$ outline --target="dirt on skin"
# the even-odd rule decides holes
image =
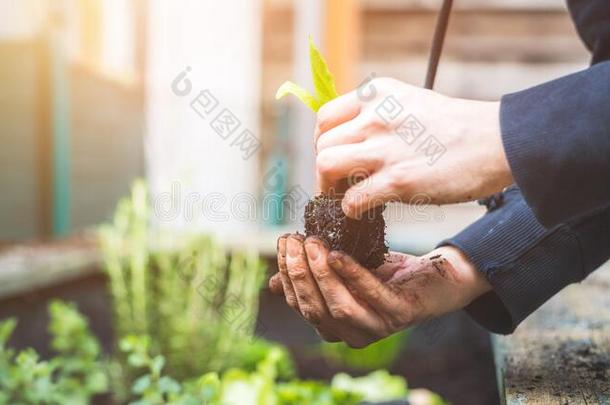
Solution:
[[[326,195],[321,194],[310,200],[305,208],[305,231],[306,237],[315,236],[323,240],[331,250],[338,250],[347,253],[367,269],[374,269],[383,264],[388,248],[385,242],[385,221],[382,214],[385,207],[381,206],[372,209],[360,219],[353,219],[345,216],[341,207],[341,202]]]

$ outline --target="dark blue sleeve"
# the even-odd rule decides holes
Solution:
[[[521,321],[556,293],[569,284],[580,281],[610,258],[610,209],[598,210],[580,218],[547,228],[540,223],[516,186],[512,186],[502,194],[502,204],[488,213],[457,235],[442,242],[441,245],[451,245],[460,249],[485,276],[492,286],[492,291],[474,301],[465,310],[483,326],[495,333],[510,334]]]
[[[610,2],[606,0],[567,0],[569,11],[580,36],[592,55],[592,68],[522,91],[502,97],[500,118],[504,147],[515,181],[521,189],[525,198],[539,221],[546,226],[552,226],[595,210],[610,206],[610,62],[603,62],[610,60]]]
[[[510,333],[527,316],[568,284],[580,281],[610,258],[610,62],[603,62],[610,59],[610,0],[567,0],[570,12],[581,37],[592,54],[592,68],[522,91],[504,96],[501,101],[500,120],[504,147],[516,184],[500,195],[499,202],[488,205],[488,213],[459,234],[441,243],[458,247],[485,276],[493,287],[492,291],[474,301],[465,310],[479,322],[494,333]]]
[[[577,73],[522,91],[504,96],[501,101],[500,120],[504,148],[515,181],[522,191],[525,199],[542,225],[550,227],[595,210],[610,207],[610,62],[603,62]]]

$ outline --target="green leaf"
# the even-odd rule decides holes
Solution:
[[[151,376],[147,374],[137,379],[134,383],[132,388],[132,392],[136,394],[141,394],[150,387],[151,383]]]
[[[106,374],[101,370],[93,370],[90,375],[85,378],[87,378],[86,383],[87,388],[93,393],[101,393],[105,392],[108,388],[108,378]]]
[[[403,377],[390,375],[386,370],[379,370],[362,377],[352,377],[348,374],[342,373],[336,374],[332,379],[330,387],[362,395],[364,401],[371,402],[379,402],[405,399],[408,391],[406,382]]]
[[[315,45],[310,35],[309,40],[309,46],[311,70],[314,85],[316,93],[316,97],[319,102],[320,106],[339,96],[336,90],[334,79],[328,68],[326,61]]]
[[[144,354],[138,353],[131,353],[128,357],[127,361],[130,366],[138,368],[141,367],[145,366],[147,362],[147,359]]]
[[[218,374],[215,372],[210,372],[205,374],[197,380],[197,387],[202,400],[212,403],[218,399],[220,393],[221,383]]]
[[[3,348],[6,343],[9,339],[13,332],[17,324],[17,322],[14,318],[10,318],[0,323],[0,349]]]
[[[276,92],[276,99],[279,99],[283,97],[288,94],[291,94],[295,96],[308,107],[316,113],[320,107],[319,101],[305,89],[290,81],[285,81]]]
[[[448,405],[448,403],[444,401],[442,397],[437,394],[430,391],[426,389],[420,389],[416,389],[409,391],[408,400],[409,403],[420,403],[432,405]]]
[[[309,39],[310,64],[312,77],[315,90],[315,96],[303,88],[288,80],[282,84],[276,93],[276,99],[279,99],[288,94],[292,94],[298,98],[313,111],[317,112],[321,106],[338,96],[335,85],[334,79],[328,68],[327,63],[310,36]]]
[[[156,375],[160,375],[163,368],[165,364],[165,360],[164,356],[160,355],[157,355],[153,360],[151,365],[151,369],[152,373]]]
[[[322,344],[321,349],[324,356],[329,360],[346,365],[352,368],[363,370],[374,370],[384,368],[389,368],[398,356],[405,345],[406,338],[409,333],[408,329],[382,339],[362,349],[357,349],[351,348],[342,342],[338,343],[326,343]]]
[[[163,376],[158,380],[158,385],[160,392],[167,394],[176,394],[180,392],[181,388],[180,384],[172,378],[167,376]]]

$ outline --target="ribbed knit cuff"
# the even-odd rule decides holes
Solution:
[[[514,186],[505,191],[504,206],[488,213],[457,235],[444,241],[439,245],[452,245],[461,250],[487,279],[492,286],[493,291],[474,301],[466,310],[474,319],[492,332],[504,334],[511,333],[522,320],[565,286],[584,277],[578,240],[568,226],[559,226],[548,230],[540,224],[524,200],[519,189]]]

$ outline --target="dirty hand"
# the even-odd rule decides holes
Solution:
[[[489,196],[513,182],[502,144],[499,121],[499,102],[486,102],[452,98],[389,78],[372,79],[368,84],[325,104],[318,112],[315,135],[317,179],[319,191],[343,194],[341,179],[367,178],[348,189],[342,202],[343,211],[350,217],[355,217],[373,207],[388,201],[400,201],[406,203],[425,194],[430,203],[439,204],[467,201]]]
[[[330,251],[320,239],[310,237],[305,240],[301,234],[282,235],[278,240],[278,258],[279,272],[270,279],[270,289],[277,294],[284,294],[287,303],[307,320],[317,331],[322,338],[328,341],[343,341],[352,347],[363,347],[413,324],[465,307],[477,297],[490,290],[490,285],[458,249],[451,247],[441,247],[424,256],[418,257],[392,252],[384,264],[373,271],[366,270],[346,254],[336,251]]]

